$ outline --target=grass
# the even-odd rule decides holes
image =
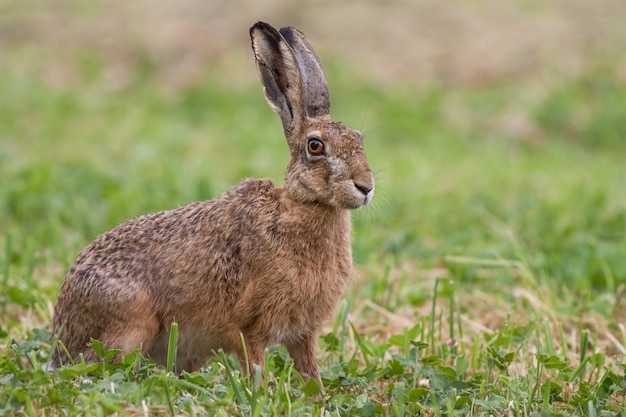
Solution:
[[[367,154],[378,180],[374,205],[354,213],[354,250],[357,274],[337,313],[319,340],[319,364],[326,392],[300,378],[282,347],[266,351],[265,383],[243,377],[234,359],[220,353],[200,372],[173,375],[173,350],[165,369],[133,352],[118,363],[94,341],[102,360],[49,371],[44,367],[51,349],[51,313],[63,275],[79,251],[98,234],[131,217],[217,196],[246,176],[267,176],[280,184],[288,157],[278,118],[266,107],[259,86],[224,84],[221,74],[210,74],[188,87],[166,88],[148,58],[133,69],[131,80],[121,88],[106,87],[105,64],[82,51],[76,55],[76,77],[65,86],[47,82],[34,57],[8,50],[17,61],[0,72],[0,415],[215,415],[409,415],[618,416],[626,411],[624,296],[626,280],[626,172],[622,166],[626,130],[626,88],[617,65],[592,66],[578,75],[548,82],[498,83],[487,87],[399,82],[383,85],[355,78],[348,63],[330,57],[328,64],[335,118],[365,132]]]

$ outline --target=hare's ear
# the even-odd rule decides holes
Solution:
[[[314,118],[329,116],[330,110],[330,102],[329,91],[321,60],[302,32],[292,27],[282,27],[280,32],[291,47],[298,63],[300,70],[303,83],[303,102],[307,115]]]
[[[257,22],[250,30],[251,41],[257,67],[261,81],[264,87],[264,94],[269,105],[281,118],[285,132],[289,139],[289,133],[298,127],[305,117],[303,108],[302,75],[298,63],[290,46],[279,32],[267,23]]]

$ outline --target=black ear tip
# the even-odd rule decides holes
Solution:
[[[272,26],[267,23],[262,21],[257,21],[250,29],[250,34],[257,30],[262,31],[275,31],[275,30]]]
[[[288,26],[286,27],[282,27],[279,31],[279,32],[287,41],[290,45],[293,44],[295,36],[295,28]]]
[[[265,28],[270,27],[272,26],[267,23],[262,21],[257,21],[252,27],[251,29],[261,28]]]

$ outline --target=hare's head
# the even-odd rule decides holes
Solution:
[[[374,192],[374,177],[365,157],[362,134],[330,119],[330,100],[328,87],[321,62],[319,57],[301,32],[291,27],[285,27],[278,30],[263,22],[259,22],[250,29],[252,44],[261,81],[264,87],[265,96],[270,106],[281,118],[291,157],[287,170],[286,185],[289,195],[299,201],[315,203],[345,209],[355,209],[370,202]]]

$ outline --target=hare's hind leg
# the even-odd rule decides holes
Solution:
[[[144,356],[151,350],[159,331],[159,322],[156,316],[151,317],[137,317],[129,318],[122,323],[117,323],[117,327],[108,329],[103,335],[101,341],[106,349],[121,349],[121,354],[114,360],[120,360],[118,359],[138,348]]]
[[[117,312],[114,319],[112,319],[103,332],[100,340],[106,349],[121,349],[121,354],[114,359],[117,360],[136,349],[140,350],[142,354],[146,355],[152,348],[157,338],[160,328],[160,320],[150,309],[151,298],[149,294],[145,292],[140,292],[135,298],[130,306],[121,313]]]

